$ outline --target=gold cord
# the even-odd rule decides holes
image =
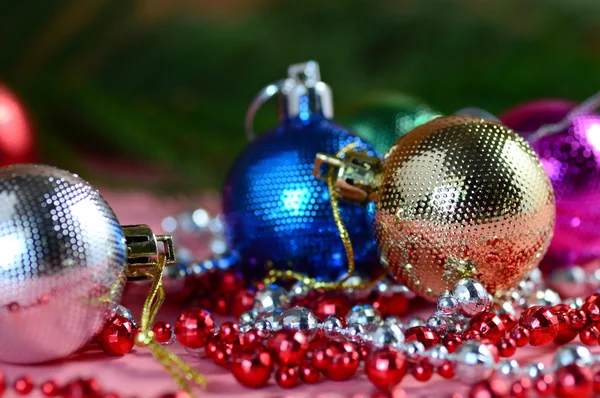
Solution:
[[[345,249],[348,265],[347,275],[341,280],[334,282],[323,282],[291,270],[279,270],[271,269],[262,282],[266,285],[273,283],[279,279],[284,279],[300,281],[309,287],[315,289],[321,288],[330,290],[341,289],[366,289],[375,285],[386,277],[387,273],[387,268],[384,264],[384,272],[376,279],[368,282],[353,284],[348,284],[347,281],[351,278],[355,271],[354,251],[349,234],[342,219],[339,207],[338,194],[335,188],[336,182],[336,171],[333,167],[329,169],[327,182],[330,200],[333,215],[338,232]],[[358,145],[355,142],[346,146],[336,153],[336,157],[341,157],[349,151],[353,149]]]
[[[165,298],[165,294],[163,286],[163,271],[167,260],[165,254],[160,254],[155,267],[152,272],[146,272],[145,275],[153,279],[152,285],[148,296],[144,304],[142,312],[140,332],[137,333],[135,342],[136,346],[147,347],[152,354],[173,378],[179,387],[193,397],[194,395],[190,382],[194,382],[204,388],[206,387],[206,380],[204,376],[193,369],[188,364],[175,354],[171,352],[154,340],[154,333],[151,329],[155,318]]]

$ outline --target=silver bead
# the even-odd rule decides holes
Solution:
[[[532,380],[536,380],[539,376],[543,374],[544,368],[545,368],[543,363],[533,363],[527,366],[526,366],[524,370],[524,374]]]
[[[346,320],[347,324],[357,324],[365,326],[374,326],[380,323],[381,319],[381,316],[378,310],[371,305],[365,304],[359,304],[361,305],[356,305],[351,309],[347,315]]]
[[[239,325],[239,328],[242,333],[245,333],[251,330],[254,326],[252,323],[244,323]]]
[[[499,306],[498,310],[497,311],[498,315],[510,314],[511,315],[516,316],[516,311],[511,301],[503,301]]]
[[[461,314],[468,317],[472,317],[483,311],[485,311],[489,304],[488,293],[482,284],[474,279],[466,278],[458,281],[452,292],[452,296],[458,301],[458,307]]]
[[[392,325],[397,325],[401,328],[399,329],[404,329],[405,326],[400,317],[394,316],[389,316],[385,319],[385,323]]]
[[[317,330],[320,321],[314,314],[312,311],[305,307],[296,306],[288,309],[283,312],[280,317],[280,324],[282,329],[301,330],[307,332],[309,339],[313,337]]]
[[[573,364],[581,366],[588,366],[593,362],[593,358],[589,349],[583,345],[575,344],[569,344],[559,347],[554,356],[553,363],[554,370],[555,369]]]
[[[135,329],[136,327],[137,329],[137,324],[133,315],[130,310],[122,305],[118,305],[115,310],[115,315],[127,318],[127,319],[133,323]]]
[[[271,311],[275,309],[283,307],[289,303],[288,292],[283,288],[277,285],[272,284],[272,285],[267,286],[261,290],[256,294],[254,305],[254,309],[260,312],[264,312]]]
[[[530,297],[529,302],[531,306],[542,306],[551,307],[558,304],[562,302],[561,297],[554,291],[550,289],[546,289],[542,290],[538,290]]]
[[[420,342],[415,340],[408,342],[403,346],[403,350],[408,360],[416,361],[421,359],[425,350],[425,346]]]
[[[334,316],[330,316],[322,323],[321,327],[326,337],[334,337],[339,336],[343,328],[343,321],[338,317]]]
[[[297,281],[290,289],[289,293],[291,297],[303,297],[307,295],[310,291],[310,287],[301,281]]]
[[[204,352],[204,348],[189,348],[184,346],[185,351],[191,356],[195,358],[200,358],[202,357]]]
[[[430,348],[429,350],[425,351],[428,357],[429,362],[432,366],[437,367],[441,366],[445,361],[448,357],[449,353],[448,349],[444,346],[439,344]]]
[[[258,314],[255,310],[250,310],[241,314],[239,320],[241,324],[251,323],[255,320]]]
[[[543,283],[543,279],[542,274],[539,268],[534,268],[527,278],[528,279],[536,286],[541,286]]]
[[[386,346],[398,347],[404,342],[405,338],[404,334],[398,325],[393,325],[384,323],[381,324],[374,330],[369,334],[369,339],[373,345],[380,348]]]
[[[409,300],[410,300],[417,296],[405,286],[400,284],[394,284],[390,287],[394,294],[395,293],[400,293],[404,295]]]
[[[344,329],[344,334],[347,339],[353,342],[359,342],[365,339],[366,335],[365,334],[365,329],[363,325],[359,324],[350,324],[352,325],[348,325],[346,329]]]
[[[410,328],[420,326],[425,326],[425,320],[421,319],[423,318],[417,317],[416,316],[411,318],[410,317],[407,327]]]
[[[452,319],[442,313],[436,312],[427,319],[426,325],[433,330],[439,335],[443,337],[448,331],[452,324],[453,324]]]
[[[477,341],[467,341],[460,345],[454,355],[456,373],[463,382],[469,384],[473,384],[483,379],[487,379],[492,374],[495,361],[494,356],[490,349],[484,344]]]
[[[445,314],[451,315],[457,312],[458,308],[458,303],[457,299],[452,296],[440,296],[437,301],[437,310]]]
[[[254,322],[261,320],[265,320],[269,322],[270,326],[270,330],[275,331],[281,329],[281,315],[283,311],[279,309],[275,309],[275,310],[259,314]]]
[[[258,330],[259,331],[270,331],[272,330],[272,326],[270,322],[268,320],[264,319],[257,319],[254,324],[254,328]]]
[[[506,377],[509,377],[515,375],[519,369],[519,363],[515,360],[504,360],[498,364],[497,368],[500,373],[501,374]]]
[[[376,286],[376,290],[382,295],[393,294],[392,287],[393,282],[387,279],[385,279],[377,284]]]

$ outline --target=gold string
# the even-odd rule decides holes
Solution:
[[[339,196],[336,189],[336,177],[335,170],[332,166],[328,173],[327,185],[330,197],[330,202],[335,223],[346,252],[348,267],[346,275],[343,279],[335,282],[326,282],[317,280],[295,271],[289,270],[279,270],[271,269],[262,282],[266,285],[273,283],[279,279],[284,279],[300,281],[309,287],[315,289],[321,288],[330,290],[341,289],[366,289],[375,285],[386,277],[387,273],[387,265],[383,266],[383,273],[377,278],[371,281],[353,284],[348,284],[347,281],[351,278],[355,271],[355,267],[354,252],[351,240],[340,213],[339,204]],[[357,146],[356,141],[346,146],[336,153],[336,157],[341,157]]]
[[[165,294],[163,286],[163,271],[166,264],[166,255],[160,254],[155,267],[152,272],[147,272],[144,274],[153,280],[148,297],[146,299],[142,311],[140,332],[136,334],[135,341],[135,345],[143,347],[147,347],[152,354],[165,369],[173,378],[179,387],[193,397],[194,395],[190,382],[193,382],[206,389],[206,381],[205,377],[176,355],[165,348],[154,340],[155,335],[151,328],[155,318],[165,298]]]

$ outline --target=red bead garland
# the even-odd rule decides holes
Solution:
[[[398,385],[406,374],[406,362],[402,353],[400,352],[388,349],[382,349],[373,353],[373,355],[367,362],[365,370],[367,376],[372,383],[379,388],[390,389]]]
[[[130,352],[134,345],[134,325],[129,319],[121,316],[114,316],[104,327],[97,337],[97,341],[104,352],[110,355],[121,356]]]
[[[179,342],[186,347],[195,349],[204,347],[207,340],[207,336],[213,334],[215,326],[212,316],[207,311],[195,308],[184,311],[176,321],[175,329],[176,337]]]
[[[533,346],[538,346],[548,344],[554,340],[557,337],[559,329],[559,323],[557,318],[547,307],[539,306],[533,306],[524,311],[521,315],[519,323],[528,329],[531,335],[530,338],[530,344]]]

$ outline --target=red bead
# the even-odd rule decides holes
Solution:
[[[274,359],[283,365],[292,366],[298,366],[302,361],[308,348],[308,341],[306,336],[302,331],[294,330],[281,330],[274,333],[267,343],[267,346],[271,353]]]
[[[313,308],[314,314],[320,319],[325,320],[329,316],[333,315],[338,316],[345,317],[349,311],[351,307],[351,302],[346,296],[338,295],[326,297],[317,302]]]
[[[481,334],[479,331],[471,329],[469,329],[462,334],[462,339],[465,340],[480,340],[481,338]]]
[[[480,332],[482,336],[495,342],[505,336],[506,330],[505,324],[499,316],[492,312],[484,312],[477,315],[471,320],[469,329],[475,330]]]
[[[589,296],[584,302],[581,309],[585,312],[587,316],[592,322],[596,322],[600,321],[600,293],[596,293]]]
[[[407,329],[405,333],[405,339],[407,342],[412,341],[418,341],[422,343],[426,349],[431,347],[439,342],[439,338],[437,334],[432,330],[428,327],[422,326],[418,326]]]
[[[183,312],[179,317],[175,325],[175,331],[177,339],[180,343],[186,347],[195,349],[204,347],[207,341],[207,336],[212,335],[214,332],[215,324],[209,312],[199,309],[190,309]]]
[[[205,353],[208,358],[213,358],[213,357],[217,350],[218,345],[217,343],[213,341],[209,341],[206,345],[205,349]]]
[[[560,345],[565,344],[571,341],[576,337],[578,333],[576,329],[572,327],[571,322],[568,311],[554,311],[559,323],[559,330],[557,336],[554,341],[555,343]]]
[[[277,384],[283,388],[292,388],[296,386],[299,381],[299,377],[298,370],[293,367],[281,366],[277,371],[275,377]]]
[[[417,380],[423,382],[428,381],[431,377],[433,373],[433,367],[427,362],[422,362],[413,367],[412,372],[413,377]]]
[[[103,398],[122,398],[120,397],[122,396],[115,392],[112,392],[105,394]]]
[[[588,325],[581,330],[579,334],[580,339],[583,344],[590,346],[594,346],[598,344],[598,340],[600,337],[600,329],[595,325]]]
[[[16,393],[20,395],[28,395],[33,389],[33,381],[31,377],[29,376],[23,376],[15,381],[13,387]]]
[[[405,314],[408,308],[408,300],[405,294],[401,293],[395,293],[390,295],[386,294],[378,294],[372,303],[372,306],[380,311],[382,317],[395,316],[400,316]]]
[[[568,313],[570,320],[571,327],[575,329],[575,330],[579,330],[581,329],[586,325],[587,321],[587,316],[585,312],[583,310],[579,309],[571,309]]]
[[[222,341],[228,343],[232,343],[238,340],[239,326],[237,323],[229,322],[225,322],[219,327],[218,338]]]
[[[360,354],[356,351],[351,349],[351,345],[347,344],[331,344],[336,342],[332,342],[327,345],[326,353],[331,359],[329,366],[324,371],[325,376],[334,381],[340,381],[347,380],[353,376],[357,369],[360,362]]]
[[[219,366],[226,368],[230,368],[230,355],[232,354],[232,350],[224,345],[217,344],[211,357],[212,357],[213,362]]]
[[[510,394],[511,392],[511,397],[518,398],[527,398],[529,394],[528,393],[532,386],[531,381],[527,378],[522,378],[512,384]]]
[[[372,356],[367,362],[365,370],[367,376],[372,383],[379,388],[390,389],[400,383],[406,373],[406,364],[403,353],[388,349],[383,349],[374,352]]]
[[[531,332],[530,343],[533,346],[538,346],[548,344],[554,340],[558,334],[559,326],[558,319],[547,307],[539,306],[533,306],[523,312],[520,319],[520,325],[525,327]]]
[[[329,340],[329,339],[324,333],[321,329],[318,329],[314,335],[314,336],[309,342],[308,350],[312,350],[316,349],[326,344]]]
[[[509,313],[505,312],[500,317],[504,323],[506,331],[511,331],[517,324],[517,320],[515,316]]]
[[[0,372],[0,397],[2,397],[2,396],[6,390],[6,379],[4,374],[1,370]]]
[[[44,382],[40,387],[40,389],[45,397],[57,397],[60,392],[60,388],[56,382],[52,380],[51,380]]]
[[[560,368],[556,373],[556,396],[560,398],[588,398],[593,396],[594,389],[593,382],[593,375],[590,369],[577,366],[578,365],[570,365]]]
[[[134,345],[134,324],[127,318],[119,316],[115,316],[108,322],[97,336],[97,340],[100,346],[106,354],[119,356],[124,355],[131,351]]]
[[[509,334],[511,338],[515,340],[517,344],[517,347],[524,347],[525,345],[529,344],[530,338],[530,334],[529,330],[522,326],[516,326]]]
[[[322,347],[318,349],[313,353],[312,362],[313,366],[317,369],[322,371],[326,369],[331,363],[332,358],[328,355],[326,347]]]
[[[174,333],[172,325],[163,321],[159,321],[154,324],[152,329],[155,334],[155,340],[160,343],[168,343],[172,338]]]
[[[437,370],[438,374],[444,378],[448,379],[452,379],[455,375],[455,371],[454,367],[451,362],[447,361],[446,361],[440,366],[439,366]]]
[[[506,338],[506,337],[500,339],[497,344],[498,352],[499,350],[499,355],[502,357],[510,357],[515,354],[517,348],[517,344],[515,340],[511,338]]]
[[[231,369],[234,376],[239,383],[247,387],[258,388],[265,385],[270,377],[273,367],[272,359],[270,354],[267,349],[260,345],[252,348],[244,348],[237,351],[233,354]]]
[[[309,384],[314,384],[319,380],[320,376],[320,372],[317,368],[312,365],[308,363],[303,363],[300,367],[300,376],[302,381]]]
[[[244,281],[241,275],[233,270],[228,270],[221,273],[221,277],[219,289],[222,296],[226,297],[230,297],[244,287]]]
[[[263,338],[259,336],[259,335],[255,329],[252,329],[244,333],[240,334],[239,335],[238,340],[241,346],[251,346],[255,344],[261,343],[263,340]]]
[[[509,388],[503,380],[497,379],[491,380],[485,380],[478,383],[474,385],[471,389],[469,393],[469,398],[507,398],[509,395]]]
[[[231,313],[236,319],[240,317],[243,313],[252,309],[254,304],[255,293],[247,289],[243,289],[238,291],[234,294],[230,303],[230,309]]]
[[[541,396],[553,396],[555,388],[555,383],[553,375],[547,374],[538,378],[534,383],[534,387],[537,393]]]
[[[229,305],[227,299],[221,296],[215,299],[213,304],[214,312],[220,315],[229,315]]]
[[[456,333],[447,333],[442,340],[445,347],[448,349],[449,353],[454,353],[458,347],[462,344],[462,338],[460,334]]]
[[[191,397],[187,392],[183,391],[180,391],[176,393],[170,393],[164,394],[158,397],[159,398],[191,398]]]
[[[596,372],[593,378],[594,391],[597,393],[600,393],[600,371],[599,371],[597,372]],[[0,390],[1,392],[1,388]]]

